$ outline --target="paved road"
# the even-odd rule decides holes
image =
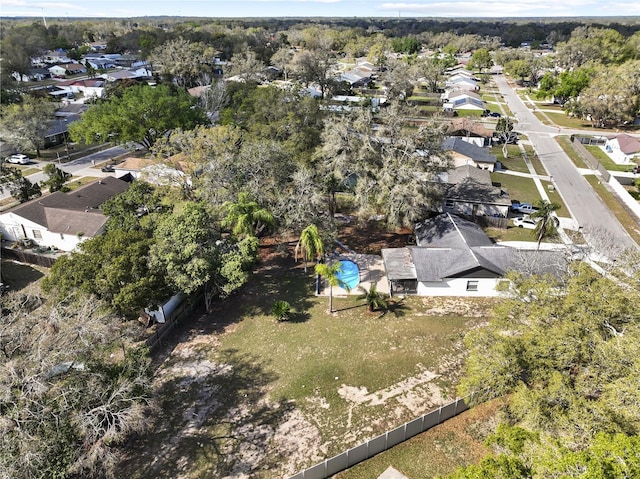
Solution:
[[[131,152],[126,148],[118,146],[88,155],[74,160],[70,162],[58,164],[56,161],[55,164],[64,171],[76,176],[106,176],[101,172],[99,168],[93,168],[94,163],[97,165],[110,159]],[[32,183],[41,182],[48,178],[41,170],[39,172],[26,176]],[[31,167],[35,167],[41,169],[49,162],[39,161],[41,162],[32,162]],[[8,191],[3,191],[0,195],[0,199],[6,198],[10,195]]]
[[[610,241],[624,248],[637,246],[618,221],[604,204],[559,145],[554,138],[557,134],[572,134],[577,131],[563,129],[559,131],[558,127],[550,127],[543,124],[537,118],[524,104],[517,94],[508,84],[502,75],[496,75],[495,80],[497,85],[507,104],[517,119],[518,129],[527,135],[533,144],[541,161],[553,179],[557,189],[574,218],[583,229],[586,239],[591,244],[601,242],[602,239],[594,237],[606,234]]]

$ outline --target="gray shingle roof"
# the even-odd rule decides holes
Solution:
[[[465,141],[463,139],[456,137],[446,137],[442,143],[442,148],[446,151],[453,151],[472,159],[476,162],[481,163],[496,163],[497,159],[494,155],[489,154],[487,150]]]
[[[388,280],[413,279],[426,282],[441,281],[446,278],[463,277],[501,277],[509,270],[514,270],[529,274],[540,274],[547,273],[559,276],[566,270],[566,259],[561,251],[526,251],[494,244],[479,226],[455,215],[445,213],[416,225],[417,246],[393,249],[384,249],[382,253]]]
[[[99,206],[112,197],[125,191],[129,187],[128,183],[114,177],[105,177],[69,193],[56,192],[30,201],[6,211],[15,214],[45,227],[53,232],[61,233],[82,232],[91,237],[91,231],[98,231],[107,219],[99,210]]]

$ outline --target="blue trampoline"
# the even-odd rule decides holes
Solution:
[[[340,260],[341,270],[336,274],[339,284],[339,286],[345,289],[350,290],[354,289],[359,285],[360,279],[359,269],[356,263],[350,260]]]

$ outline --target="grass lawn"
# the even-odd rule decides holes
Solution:
[[[584,160],[578,154],[571,144],[570,139],[566,136],[557,136],[556,139],[557,142],[561,147],[577,168],[589,168],[589,166],[585,164]]]
[[[508,158],[504,158],[502,145],[497,146],[490,147],[490,153],[496,156],[497,160],[501,162],[504,168],[508,170],[524,173],[529,173],[528,168],[517,145],[507,145]]]
[[[534,146],[528,145],[524,145],[525,150],[529,159],[530,160],[535,171],[538,175],[545,176],[549,174],[546,169],[540,160],[536,152],[533,147]]]
[[[631,164],[623,165],[615,163],[599,146],[595,145],[584,145],[585,147],[607,170],[614,171],[630,172],[635,165]]]
[[[541,199],[534,182],[531,178],[510,175],[498,172],[491,173],[492,182],[496,183],[500,183],[502,187],[508,191],[511,199],[523,203],[523,202],[532,203],[537,200]]]
[[[277,273],[267,270],[258,276],[238,295],[223,304],[211,314],[192,324],[169,350],[169,356],[159,364],[155,382],[160,402],[155,430],[126,449],[130,458],[119,475],[133,478],[174,477],[179,469],[182,478],[219,477],[230,474],[238,464],[246,464],[249,478],[285,477],[424,413],[453,398],[465,351],[462,339],[466,332],[486,321],[485,312],[493,300],[462,301],[457,298],[409,298],[394,304],[386,315],[368,313],[362,303],[352,298],[333,298],[337,313],[327,314],[328,298],[312,296],[313,278],[298,267]],[[291,303],[294,317],[288,322],[278,323],[269,313],[274,301],[284,299]]]
[[[585,178],[590,184],[594,190],[600,197],[607,207],[618,220],[629,234],[636,242],[640,243],[640,230],[636,222],[627,210],[606,188],[600,181],[598,176],[594,175],[586,175]]]
[[[493,431],[496,421],[496,413],[501,403],[497,400],[480,405],[397,446],[351,468],[335,476],[336,479],[367,479],[376,478],[386,470],[390,465],[411,479],[429,479],[454,472],[457,466],[476,464],[491,451],[484,444],[487,435]]]
[[[9,286],[11,291],[15,291],[20,290],[42,278],[48,269],[40,266],[27,264],[6,260],[2,260],[1,268],[2,270],[2,275],[5,281]]]

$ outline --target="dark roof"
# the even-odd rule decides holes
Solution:
[[[128,183],[117,178],[108,176],[68,193],[57,192],[32,200],[7,211],[43,226],[53,232],[76,234],[80,232],[90,236],[94,232],[98,231],[107,219],[101,212],[99,208],[103,203],[114,196],[123,192],[129,187]]]
[[[493,186],[489,171],[469,165],[464,165],[448,171],[446,180],[449,184],[446,189],[445,198],[453,200],[460,200],[471,203],[486,204],[491,204],[505,206],[511,205],[509,194],[499,187]]]
[[[488,238],[480,226],[474,223],[452,214],[444,213],[423,222],[416,224],[415,229],[417,245],[427,247],[439,247],[460,249],[475,246],[480,246],[493,245],[492,241]]]
[[[48,130],[44,136],[46,138],[68,132],[68,125],[80,119],[80,115],[71,114],[65,117],[57,117],[50,121],[50,126]]]
[[[431,282],[456,277],[501,277],[509,270],[514,270],[529,274],[538,274],[547,273],[560,276],[566,268],[566,259],[561,251],[545,251],[523,250],[494,244],[479,226],[455,215],[445,213],[416,225],[416,234],[418,246],[381,250],[388,280],[412,279]]]
[[[482,125],[471,120],[465,117],[466,118],[454,118],[450,123],[447,130],[447,134],[451,136],[468,136],[475,137],[490,138],[493,136],[493,132]]]
[[[467,157],[472,159],[476,162],[483,163],[496,163],[497,160],[495,156],[488,153],[488,150],[465,141],[458,137],[446,137],[441,144],[444,151],[453,151]]]

